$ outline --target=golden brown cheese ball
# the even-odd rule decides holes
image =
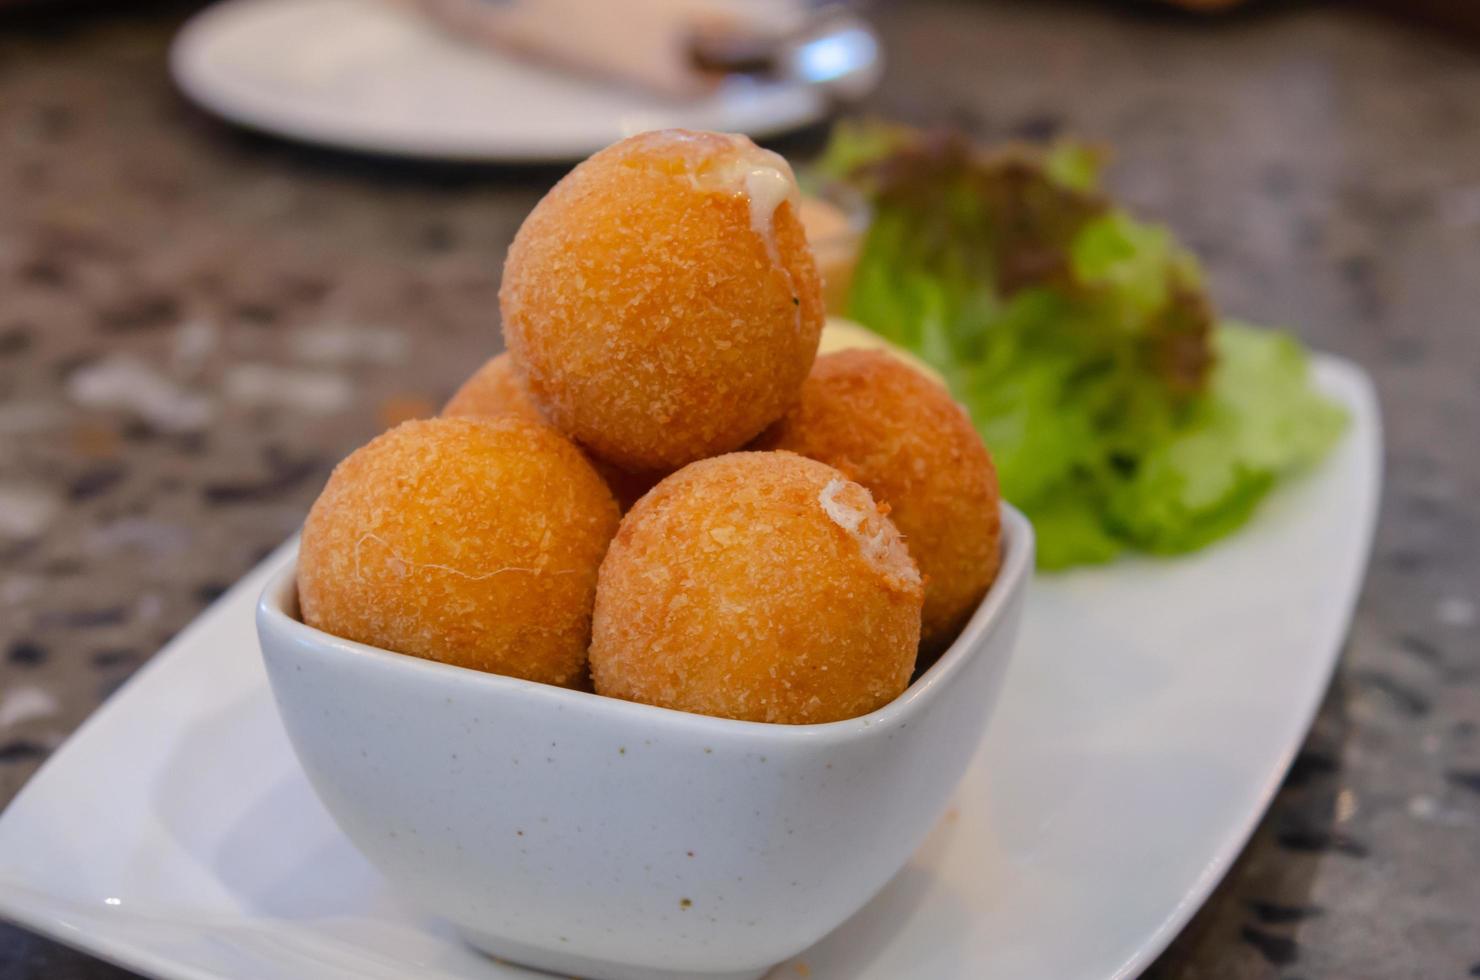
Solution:
[[[886,352],[871,350],[849,350],[820,356],[796,406],[757,442],[760,447],[793,451],[835,466],[890,506],[890,518],[901,532],[926,581],[922,631],[923,649],[933,653],[948,645],[980,602],[997,573],[1000,559],[1000,501],[995,469],[988,452],[965,412],[953,401],[947,390]]]
[[[838,721],[875,710],[902,693],[915,665],[924,588],[900,535],[866,490],[831,467],[788,453],[743,452],[692,463],[658,485],[626,515],[600,570],[590,658],[594,685],[599,694],[686,711],[747,720],[799,724]]]
[[[741,447],[791,406],[814,358],[823,316],[819,276],[799,218],[795,181],[785,160],[739,136],[671,130],[640,134],[600,151],[561,180],[528,216],[508,252],[500,295],[505,341],[534,402],[555,425],[591,452],[629,471],[668,471],[691,461]]]
[[[530,399],[519,379],[508,353],[503,353],[489,360],[465,382],[452,397],[442,411],[443,417],[479,417],[488,418],[511,414],[532,421],[548,424]],[[664,473],[630,473],[599,460],[593,460],[593,465],[612,491],[624,512],[663,477]]]
[[[509,355],[505,352],[490,359],[462,384],[443,408],[441,414],[445,417],[492,417],[507,414],[512,414],[530,421],[548,424],[522,386]]]
[[[617,506],[605,484],[580,452],[554,430],[511,416],[487,420],[445,418],[404,423],[351,454],[335,470],[307,518],[301,541],[297,579],[303,619],[308,625],[345,638],[419,657],[569,687],[584,677],[597,570],[619,520]]]

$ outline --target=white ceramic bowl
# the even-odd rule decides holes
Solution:
[[[294,564],[278,573],[261,598],[256,619],[267,671],[289,737],[314,788],[347,836],[406,896],[454,923],[470,943],[496,956],[559,973],[614,980],[678,977],[749,978],[808,947],[851,916],[901,868],[940,816],[982,736],[1008,662],[1033,564],[1032,527],[1014,509],[1003,507],[1005,559],[998,579],[956,643],[897,700],[866,716],[827,724],[792,726],[728,720],[646,706],[427,661],[336,638],[298,621]]]

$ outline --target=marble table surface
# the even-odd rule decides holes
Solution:
[[[1253,841],[1206,907],[1147,975],[1159,979],[1480,977],[1480,253],[1480,49],[1334,6],[1272,5],[1219,23],[1149,15],[1135,4],[1018,1],[878,5],[891,66],[872,108],[910,121],[959,123],[985,139],[1076,133],[1114,147],[1113,185],[1136,210],[1171,224],[1204,258],[1221,308],[1263,323],[1288,324],[1313,345],[1360,360],[1376,377],[1387,428],[1386,492],[1374,558],[1343,662],[1315,726]],[[432,410],[479,359],[498,349],[496,293],[502,253],[522,217],[559,171],[415,166],[314,152],[237,132],[197,114],[170,89],[164,48],[188,6],[99,4],[89,13],[0,15],[0,804],[9,799],[48,754],[159,646],[297,525],[334,462],[392,421]],[[118,978],[126,973],[13,928],[0,926],[0,978]],[[801,159],[818,148],[817,132],[789,139],[780,148]]]

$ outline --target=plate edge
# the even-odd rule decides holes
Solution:
[[[1382,494],[1384,438],[1380,403],[1371,376],[1357,362],[1339,355],[1317,352],[1311,358],[1312,376],[1332,376],[1338,384],[1350,386],[1354,402],[1343,406],[1369,423],[1372,458],[1371,470],[1361,486],[1369,489],[1362,516],[1360,549],[1350,571],[1341,612],[1330,625],[1327,645],[1331,647],[1318,691],[1304,712],[1296,738],[1286,747],[1273,779],[1265,786],[1256,807],[1229,847],[1220,850],[1205,866],[1194,887],[1181,899],[1154,934],[1106,980],[1129,980],[1142,974],[1171,944],[1205,903],[1239,858],[1268,811],[1315,720],[1340,663],[1353,618],[1361,598],[1374,544]],[[1351,438],[1363,430],[1355,418],[1344,438]]]

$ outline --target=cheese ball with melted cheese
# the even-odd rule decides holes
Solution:
[[[442,410],[443,417],[475,417],[490,418],[502,415],[513,415],[532,421],[548,424],[528,395],[519,379],[508,353],[503,353],[489,360],[464,382]],[[612,491],[624,512],[663,477],[663,473],[630,473],[599,460],[593,460],[593,465]]]
[[[797,405],[757,442],[757,448],[789,450],[832,465],[870,490],[876,498],[890,507],[890,518],[902,534],[926,581],[921,644],[928,654],[947,647],[979,603],[997,574],[1000,558],[1000,500],[995,470],[988,451],[966,414],[944,387],[890,354],[876,350],[846,350],[819,357]]]
[[[579,165],[553,188],[524,221],[507,255],[500,295],[505,341],[534,403],[552,423],[598,457],[631,472],[669,471],[691,461],[740,448],[791,406],[813,362],[823,319],[819,277],[799,217],[795,180],[785,160],[740,136],[671,130],[640,134],[607,147]]]
[[[341,462],[311,510],[302,535],[297,576],[303,622],[334,635],[418,657],[551,684],[573,686],[583,682],[598,567],[619,520],[617,506],[604,482],[579,451],[554,430],[510,415],[493,419],[437,419],[407,422],[379,436]]]
[[[921,577],[898,532],[866,490],[829,466],[789,453],[739,452],[690,464],[662,482],[626,515],[599,572],[590,661],[595,689],[600,694],[669,708],[736,719],[794,724],[836,721],[872,712],[904,692],[914,669],[923,597]]]

